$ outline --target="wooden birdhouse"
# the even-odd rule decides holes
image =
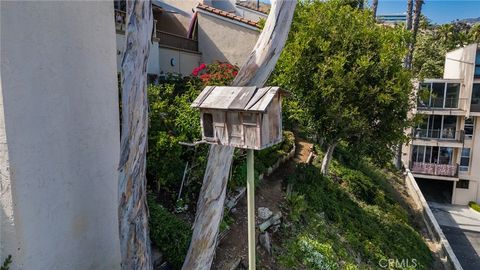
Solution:
[[[263,87],[265,88],[249,87],[207,86],[190,106],[200,109],[201,117],[202,139],[208,143],[233,146],[233,147],[260,150],[269,147],[282,141],[282,117],[281,102],[283,91],[278,87]]]

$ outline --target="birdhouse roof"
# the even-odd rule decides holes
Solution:
[[[258,88],[254,86],[248,87],[215,86],[207,86],[200,94],[190,106],[195,108],[210,109],[227,110],[246,111],[265,112],[268,106],[276,95],[283,90],[278,87],[270,87]]]

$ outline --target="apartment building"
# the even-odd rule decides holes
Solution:
[[[174,0],[153,0],[152,7],[154,22],[154,28],[147,69],[150,79],[168,74],[179,74],[185,76],[190,75],[193,69],[203,63],[211,63],[216,61],[227,62],[241,66],[255,45],[261,30],[260,19],[266,19],[271,5],[259,2],[228,0],[186,0],[182,1]],[[117,55],[117,70],[120,71],[122,58],[126,43],[125,34],[126,15],[125,10],[126,3],[122,0],[114,0],[115,11]]]
[[[480,202],[480,50],[478,44],[472,44],[447,53],[445,59],[444,76],[440,79],[426,79],[418,83],[416,89],[417,104],[413,111],[415,115],[420,115],[422,120],[418,126],[410,130],[412,138],[409,144],[404,145],[402,159],[404,163],[409,166],[427,200],[465,205],[470,201]]]

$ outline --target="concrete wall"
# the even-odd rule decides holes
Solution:
[[[78,2],[70,1],[41,2],[29,1],[0,2],[1,48],[0,84],[3,101],[0,105],[0,143],[1,197],[0,260],[12,253],[14,264],[11,269],[79,269],[119,269],[120,261],[117,208],[118,202],[117,172],[119,152],[119,123],[115,49],[115,32],[113,16],[113,1]]]
[[[202,60],[206,63],[210,63],[216,61],[224,61],[241,66],[251,52],[257,40],[261,30],[256,30],[241,26],[234,22],[227,21],[210,15],[205,13],[200,12],[198,18],[198,30],[199,50],[202,54]]]

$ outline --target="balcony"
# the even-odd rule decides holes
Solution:
[[[440,164],[432,163],[418,162],[414,162],[411,166],[411,171],[414,173],[422,174],[427,175],[439,176],[456,177],[458,174],[458,164],[450,165],[452,164]]]
[[[468,99],[466,98],[437,98],[432,97],[428,100],[424,100],[418,99],[417,104],[417,111],[453,111],[465,110]]]
[[[412,138],[414,139],[427,140],[437,140],[448,141],[459,142],[463,143],[463,142],[465,138],[465,134],[463,130],[443,129],[444,130],[438,129],[414,129],[412,132]]]
[[[159,43],[159,45],[160,45],[172,48],[177,49],[194,52],[198,52],[198,41],[193,39],[190,39],[186,37],[179,35],[162,31],[156,31],[156,39]]]

